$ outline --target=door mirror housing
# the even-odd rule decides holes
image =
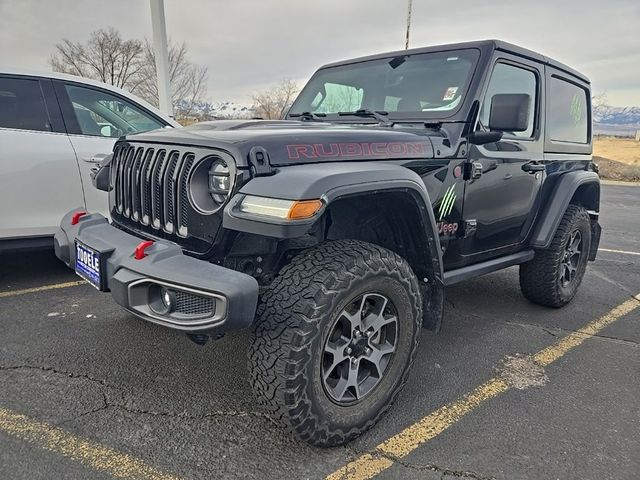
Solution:
[[[497,94],[492,97],[491,102],[490,114],[488,126],[491,131],[502,132],[522,132],[527,130],[529,126],[529,118],[531,98],[529,94]]]
[[[105,125],[101,127],[100,132],[101,136],[106,137],[111,137],[112,135],[112,129],[111,125]]]
[[[468,140],[470,144],[477,145],[484,145],[489,143],[493,143],[497,142],[501,140],[504,132],[498,131],[477,131],[471,132],[468,136]]]

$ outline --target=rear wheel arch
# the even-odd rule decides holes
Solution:
[[[592,181],[579,185],[572,197],[570,203],[583,206],[587,210],[593,212],[598,212],[600,203],[600,183],[598,182]]]

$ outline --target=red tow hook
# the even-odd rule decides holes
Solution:
[[[145,250],[149,247],[154,244],[154,241],[143,241],[135,248],[134,257],[136,260],[140,260],[146,257],[147,256],[145,252]]]
[[[85,211],[77,211],[73,213],[71,221],[71,225],[75,225],[78,224],[81,217],[87,215],[87,212]]]

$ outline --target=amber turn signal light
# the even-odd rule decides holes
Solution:
[[[323,204],[321,200],[315,200],[295,201],[288,214],[288,218],[291,220],[305,219],[313,216],[321,209]]]

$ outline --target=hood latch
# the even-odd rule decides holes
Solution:
[[[265,176],[270,175],[274,173],[271,167],[269,155],[267,151],[264,147],[260,146],[255,146],[250,149],[249,155],[249,162],[251,166],[252,172],[255,176]]]

